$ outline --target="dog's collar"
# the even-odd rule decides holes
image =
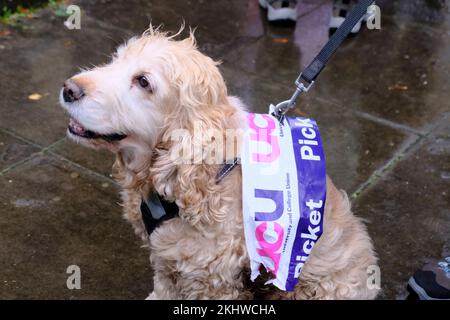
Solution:
[[[143,198],[141,202],[140,208],[143,221],[148,235],[151,235],[154,230],[159,227],[161,223],[165,221],[176,217],[179,213],[179,209],[177,205],[173,202],[168,202],[156,192],[151,192],[149,196],[145,199]]]
[[[177,205],[173,202],[166,201],[162,196],[155,192],[151,192],[147,198],[143,198],[141,202],[140,208],[143,221],[147,232],[150,237],[153,231],[161,225],[163,221],[169,220],[178,216],[179,214],[179,209]],[[239,160],[235,158],[232,163],[227,163],[223,165],[221,169],[216,176],[216,183],[220,183],[238,164]]]

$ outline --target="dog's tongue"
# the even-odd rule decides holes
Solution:
[[[72,118],[70,118],[69,125],[70,129],[80,135],[84,134],[86,130],[84,128],[79,122]]]

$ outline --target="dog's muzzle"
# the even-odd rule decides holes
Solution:
[[[85,94],[83,88],[74,81],[70,79],[69,79],[64,82],[63,87],[63,98],[66,103],[71,103],[81,99]]]

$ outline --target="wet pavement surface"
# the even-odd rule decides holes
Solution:
[[[327,22],[331,13],[331,0],[305,0],[299,7],[299,20],[294,27],[269,26],[256,0],[198,1],[157,0],[91,1],[75,1],[82,9],[81,30],[69,30],[63,26],[64,18],[56,16],[50,8],[42,10],[16,27],[0,27],[12,33],[0,37],[0,238],[0,298],[87,299],[144,299],[152,287],[147,251],[121,216],[118,189],[110,177],[112,155],[76,146],[65,138],[67,116],[57,103],[61,83],[80,68],[106,62],[116,46],[129,37],[143,32],[151,21],[176,31],[184,19],[187,25],[195,26],[200,50],[224,63],[220,66],[231,94],[240,96],[253,111],[266,112],[269,103],[275,103],[290,97],[297,74],[313,57],[328,39]],[[378,1],[382,11],[382,30],[363,29],[344,43],[308,95],[301,97],[296,113],[312,116],[319,123],[327,157],[327,171],[337,185],[352,194],[355,213],[366,220],[380,258],[382,299],[405,299],[408,277],[429,259],[450,256],[450,13],[441,0]],[[66,268],[77,264],[82,270],[82,290],[68,290]],[[29,100],[29,94],[41,94],[40,100]]]

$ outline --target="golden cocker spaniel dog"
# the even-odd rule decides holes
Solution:
[[[327,178],[327,198],[324,217],[324,231],[302,270],[299,282],[294,292],[284,292],[274,288],[265,288],[257,282],[250,285],[248,280],[249,260],[246,248],[243,230],[241,173],[239,168],[233,170],[218,184],[215,178],[222,164],[208,162],[202,154],[196,163],[178,161],[182,149],[191,157],[198,157],[195,146],[207,147],[214,139],[205,142],[206,130],[215,130],[222,133],[230,129],[239,130],[245,127],[245,109],[239,99],[227,95],[227,89],[216,63],[197,49],[193,33],[183,41],[151,27],[140,37],[133,38],[119,48],[109,64],[82,72],[65,81],[59,100],[71,117],[67,135],[78,143],[91,147],[108,149],[115,153],[114,176],[122,188],[124,216],[133,226],[136,233],[149,245],[151,265],[154,271],[153,290],[149,299],[251,299],[257,297],[272,299],[373,299],[379,290],[368,286],[368,268],[377,262],[371,241],[361,220],[352,214],[349,200],[345,192],[337,190],[331,180]],[[167,200],[175,202],[179,208],[179,216],[163,222],[151,235],[147,235],[140,211],[141,200],[154,191]],[[192,133],[197,130],[197,134],[174,141],[173,133],[180,129]],[[224,155],[221,163],[234,156]]]

